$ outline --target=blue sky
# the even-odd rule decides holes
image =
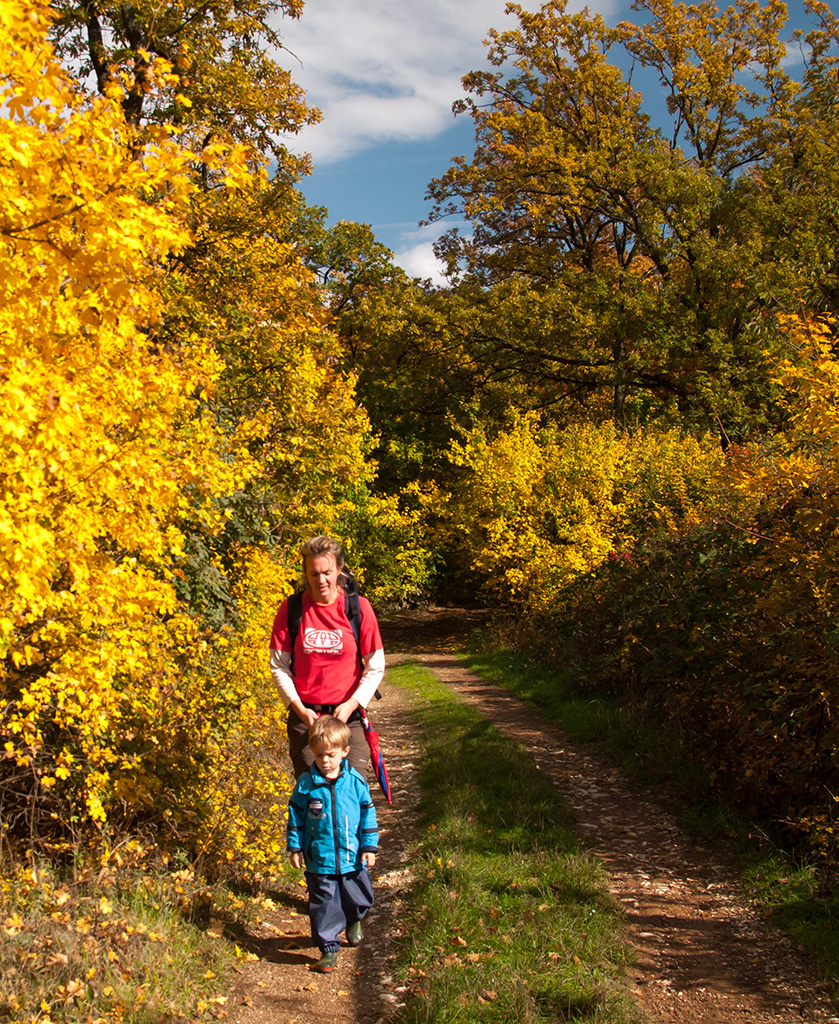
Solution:
[[[484,40],[488,29],[513,27],[517,20],[505,14],[505,0],[308,0],[300,21],[283,20],[280,29],[287,51],[281,59],[323,114],[323,121],[293,140],[292,149],[312,153],[315,172],[301,184],[308,202],[329,208],[330,222],[346,219],[370,224],[379,240],[394,251],[398,263],[414,276],[435,277],[438,271],[431,246],[442,226],[418,227],[430,210],[424,195],[429,181],[445,172],[453,156],[472,152],[472,122],[466,114],[454,119],[450,106],[462,94],[461,79],[468,71],[486,67]],[[634,17],[628,3],[618,0],[588,3],[610,23]],[[791,28],[803,24],[801,0],[790,0]],[[581,9],[583,3],[570,3],[568,9]],[[536,10],[536,2],[522,6]]]

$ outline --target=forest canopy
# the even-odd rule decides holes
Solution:
[[[2,742],[0,808],[7,845],[65,853],[82,837],[105,844],[122,830],[145,828],[196,858],[247,876],[276,863],[288,778],[281,738],[283,709],[268,683],[266,649],[272,615],[297,578],[297,545],[314,532],[340,536],[367,593],[380,610],[435,600],[483,600],[516,622],[515,638],[572,667],[581,687],[606,687],[628,699],[659,693],[658,713],[705,715],[728,764],[758,781],[743,791],[794,794],[785,818],[828,849],[826,787],[838,770],[834,729],[835,538],[839,532],[834,463],[839,169],[837,110],[839,24],[826,4],[807,0],[811,28],[789,41],[785,4],[741,1],[728,8],[638,0],[634,20],[615,25],[552,0],[532,12],[512,3],[517,28],[489,32],[487,67],[467,74],[456,112],[473,120],[476,146],[429,185],[430,218],[467,220],[438,243],[450,274],[445,288],[409,277],[365,224],[329,223],[328,211],[307,206],[297,186],[308,165],[288,141],[319,118],[282,64],[281,18],[302,15],[297,0],[212,0],[208,3],[0,2],[4,52],[0,131],[0,416],[3,450],[0,519]],[[790,42],[802,55],[797,75],[786,58]]]
[[[698,429],[719,428],[733,439],[776,420],[765,359],[777,349],[774,315],[804,308],[834,312],[835,231],[830,221],[835,193],[835,19],[825,3],[808,4],[814,28],[792,45],[801,46],[803,74],[795,81],[786,70],[786,4],[742,2],[719,12],[713,4],[687,6],[666,0],[634,3],[637,22],[610,26],[587,10],[573,14],[558,0],[532,13],[513,3],[518,29],[489,33],[488,69],[465,77],[466,97],[454,106],[474,120],[476,148],[430,185],[436,219],[456,213],[468,221],[469,233],[453,230],[443,238],[438,251],[464,286],[478,287],[491,312],[481,323],[473,355],[493,378],[526,380],[537,402],[583,417],[610,417],[627,428],[660,419]]]

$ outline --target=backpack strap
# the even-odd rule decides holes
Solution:
[[[361,614],[358,585],[352,571],[345,565],[342,571],[346,579],[344,587],[345,595],[345,613],[352,627],[355,636],[359,661],[363,664],[360,635],[361,629]],[[376,700],[381,700],[381,692],[377,689],[374,694]]]
[[[358,584],[351,570],[345,566],[342,571],[345,577],[344,591],[345,595],[345,614],[350,623],[356,642],[359,661],[363,660],[360,647],[361,615]]]
[[[289,633],[291,645],[290,664],[290,668],[293,668],[296,639],[299,633],[302,621],[303,601],[303,595],[301,591],[295,591],[289,596],[287,606],[287,626]]]

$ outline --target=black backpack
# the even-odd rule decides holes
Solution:
[[[345,613],[350,623],[356,640],[358,659],[362,661],[360,641],[361,616],[358,584],[352,572],[345,566],[341,571],[344,577]],[[297,590],[288,597],[287,616],[287,627],[289,632],[291,647],[290,667],[293,667],[294,651],[297,636],[301,627],[302,617],[303,591]],[[381,694],[377,689],[374,695],[377,700],[381,699]]]

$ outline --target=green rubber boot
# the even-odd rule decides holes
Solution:
[[[328,973],[337,970],[339,951],[323,952],[320,959],[314,966],[313,970],[319,973]]]

